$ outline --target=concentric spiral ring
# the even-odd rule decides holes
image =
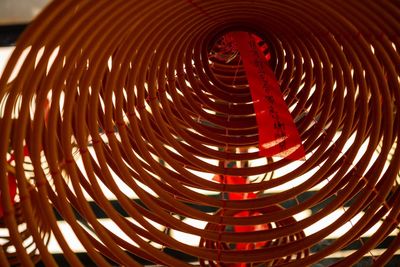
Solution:
[[[16,164],[0,164],[3,220],[21,263],[28,266],[34,264],[18,230],[18,217],[23,218],[43,261],[50,266],[57,264],[46,247],[48,236],[42,230],[51,231],[72,266],[81,265],[59,228],[53,209],[68,223],[96,265],[108,265],[110,261],[129,266],[140,266],[134,255],[152,262],[173,266],[188,265],[159,247],[171,249],[197,258],[201,264],[230,266],[234,263],[304,266],[320,262],[328,256],[352,244],[361,243],[356,251],[337,262],[337,266],[350,266],[372,251],[398,227],[400,210],[399,178],[400,158],[399,139],[400,59],[400,7],[395,1],[229,1],[211,0],[117,1],[54,1],[42,12],[21,37],[0,80],[1,126],[0,155],[2,163],[13,153]],[[226,58],[216,50],[216,45],[226,33],[245,30],[257,35],[268,44],[271,65],[298,129],[307,154],[305,161],[294,162],[274,157],[265,159],[258,155],[258,127],[245,71],[238,53],[234,51]],[[89,196],[125,236],[119,236],[102,224],[87,201]],[[398,233],[384,253],[373,257],[375,266],[384,266],[400,246]],[[10,171],[16,174],[21,214],[16,214],[8,191]],[[340,237],[321,250],[315,248],[333,232],[350,223],[351,227]],[[199,240],[197,245],[187,244],[165,233],[167,229],[187,233]],[[304,231],[339,210],[343,211],[337,219],[315,232]],[[225,177],[249,177],[246,183],[236,184],[215,181],[214,175]],[[120,204],[127,216],[116,210],[106,197],[104,188],[108,189]],[[28,149],[33,173],[28,174],[24,165],[24,148]],[[253,198],[231,200],[228,194],[254,194]],[[183,217],[203,222],[204,228],[185,223]],[[366,240],[362,238],[371,227],[379,224],[379,228]],[[0,252],[1,265],[8,266],[7,251]],[[238,232],[233,229],[257,226],[264,226],[257,230]],[[37,206],[46,219],[46,228],[36,213]],[[299,220],[297,214],[313,211]],[[241,243],[247,243],[246,249],[238,249]],[[131,200],[135,195],[141,203]],[[246,211],[248,216],[236,216]]]

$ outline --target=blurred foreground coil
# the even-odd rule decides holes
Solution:
[[[0,265],[20,263],[29,266],[40,257],[47,266],[56,265],[46,246],[51,231],[72,267],[82,265],[59,228],[54,210],[68,223],[93,261],[100,266],[112,262],[127,266],[140,266],[137,257],[168,266],[186,266],[184,261],[166,252],[168,248],[192,256],[203,266],[311,266],[347,246],[358,243],[357,250],[338,261],[336,266],[351,266],[370,253],[375,266],[384,266],[400,247],[399,223],[400,211],[399,175],[400,155],[399,140],[400,60],[400,7],[398,1],[332,1],[324,0],[262,1],[182,0],[116,1],[54,1],[42,12],[21,37],[0,80],[0,149],[1,201],[4,212],[1,226],[9,229],[8,243],[0,248]],[[300,134],[307,155],[305,161],[293,162],[275,157],[266,159],[258,155],[258,130],[251,96],[239,54],[232,50],[224,54],[219,45],[224,35],[236,31],[248,31],[258,36],[269,46],[270,62]],[[114,223],[115,229],[103,226],[87,201],[89,197]],[[167,233],[172,230],[189,234],[198,241],[196,245],[186,244]],[[317,231],[309,232],[304,230],[341,210],[340,216]],[[333,242],[321,247],[321,242],[346,224],[349,229]],[[233,184],[215,181],[215,177],[247,177],[247,183]],[[105,196],[104,188],[108,188],[128,216],[115,209]],[[373,252],[392,232],[396,233],[385,251],[375,256]],[[17,194],[14,205],[9,192],[10,174],[17,180]],[[230,199],[228,194],[253,194],[254,198]],[[26,221],[26,231],[22,235],[17,225]],[[31,238],[34,249],[25,247],[27,235]],[[200,222],[201,227],[186,223],[182,218]],[[364,234],[376,225],[375,231],[366,239]],[[250,227],[251,231],[234,231],[238,227]],[[115,234],[116,228],[124,232],[124,237]]]

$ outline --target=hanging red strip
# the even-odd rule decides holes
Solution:
[[[221,183],[232,184],[246,184],[249,182],[247,177],[239,176],[229,176],[217,175],[212,179]],[[264,230],[270,229],[269,228],[268,224],[264,224],[260,225],[233,225],[233,232],[250,232]],[[249,243],[236,243],[235,249],[239,250],[246,250],[257,249],[266,246],[270,241],[261,241],[263,242]],[[228,192],[228,200],[238,200],[251,199],[258,198],[256,194],[252,192],[241,193],[239,192]],[[256,211],[244,210],[238,212],[233,216],[238,217],[247,217],[252,216],[263,215]],[[244,262],[240,263],[236,263],[226,264],[226,266],[233,267],[245,267],[248,265]]]
[[[15,201],[15,199],[17,188],[16,178],[14,174],[10,172],[8,172],[8,187],[11,200],[11,204],[13,205]],[[7,160],[7,164],[10,164],[15,160],[14,153],[11,153],[11,156],[9,160]],[[0,202],[0,217],[1,219],[4,215],[4,212],[2,204]],[[24,150],[24,156],[29,156],[29,153],[27,148],[25,145]],[[2,193],[0,190],[0,198]]]
[[[293,160],[305,159],[305,152],[296,126],[281,93],[279,84],[265,57],[257,46],[256,40],[248,32],[234,32],[232,34],[235,40],[242,59],[251,92],[259,130],[259,145],[260,155],[268,157],[277,156]]]

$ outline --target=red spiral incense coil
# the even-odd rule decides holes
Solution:
[[[70,266],[84,265],[59,227],[60,217],[70,227],[94,265],[105,266],[111,265],[140,266],[145,261],[170,266],[186,266],[190,263],[214,266],[246,265],[305,266],[329,262],[338,266],[351,266],[358,263],[382,266],[392,261],[400,244],[398,230],[400,207],[399,180],[400,150],[398,145],[399,133],[400,66],[399,7],[395,1],[330,1],[326,0],[252,1],[195,0],[147,1],[68,1],[52,1],[20,37],[0,80],[0,177],[1,203],[4,213],[0,223],[8,230],[7,247],[0,248],[0,265],[19,264],[30,267],[40,258],[49,267],[57,264],[47,245],[50,232]],[[281,148],[265,156],[260,155],[260,126],[243,55],[225,36],[236,32],[246,32],[261,39],[256,42],[267,54],[270,77],[276,82],[274,86],[285,108],[271,112],[279,118],[284,112],[298,135],[295,142],[282,152],[301,144],[305,155],[292,153],[297,161],[280,154]],[[11,170],[15,175],[17,188],[16,203],[12,204],[8,176]],[[212,179],[216,175],[231,179],[243,179],[244,183],[221,183]],[[94,211],[94,205],[114,226],[108,228]],[[184,233],[192,237],[188,242],[168,233]],[[23,245],[26,236],[31,237],[34,253]],[[10,150],[15,154],[15,165],[6,164]],[[28,229],[22,234],[18,227],[22,221]],[[355,249],[337,258],[348,246]],[[111,204],[105,193],[110,192],[114,200]],[[344,227],[338,239],[331,237]],[[26,146],[30,156],[23,156]]]

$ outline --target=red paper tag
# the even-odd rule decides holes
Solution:
[[[226,176],[222,177],[221,175],[217,175],[212,179],[221,183],[223,182],[227,184],[244,184],[248,183],[248,178],[241,176]],[[249,232],[269,229],[268,224],[264,224],[262,225],[235,225],[233,228],[234,232]],[[240,193],[238,192],[228,192],[228,200],[234,200],[253,199],[258,196],[253,192]],[[265,246],[268,242],[264,240],[263,242],[251,243],[236,243],[236,250],[246,250],[258,248]],[[236,217],[246,217],[260,215],[258,212],[254,211],[245,210],[239,212],[234,215]],[[245,265],[241,265],[245,263],[240,263],[236,264],[228,265],[232,267],[247,266]]]
[[[14,204],[15,200],[17,184],[16,182],[16,178],[13,174],[9,172],[8,175],[9,192],[11,200],[11,203]],[[0,218],[3,217],[4,213],[2,204],[0,202]],[[13,162],[15,158],[14,159],[14,154],[11,154],[11,156],[9,160],[7,160],[8,165],[9,164]],[[28,157],[29,153],[27,148],[25,145],[24,150],[24,155]],[[2,193],[0,190],[0,198]]]
[[[260,155],[268,157],[274,156],[278,156],[293,160],[305,159],[305,152],[297,128],[294,123],[290,113],[281,93],[279,84],[265,57],[258,48],[255,40],[248,32],[234,32],[232,34],[236,42],[239,51],[242,58],[253,100],[256,118],[259,128],[259,143]]]

